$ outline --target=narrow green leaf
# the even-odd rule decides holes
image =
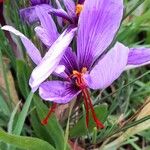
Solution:
[[[32,99],[34,94],[31,92],[30,92],[29,96],[27,97],[29,98],[27,98],[22,110],[19,115],[17,122],[13,131],[14,134],[19,135],[20,135],[25,121],[25,119],[27,115],[31,102]]]
[[[51,145],[44,141],[37,138],[35,138],[23,136],[12,135],[5,132],[1,129],[0,130],[0,140],[6,143],[11,144],[19,148],[21,148],[27,150],[55,150]]]
[[[69,114],[66,128],[65,135],[65,139],[64,150],[66,150],[68,141],[69,134],[69,130],[70,118],[71,114],[75,101],[73,102],[72,103],[69,109]]]
[[[30,117],[31,115],[31,123],[33,130],[34,133],[36,137],[48,142],[49,143],[53,145],[54,145],[53,139],[51,137],[47,131],[47,129],[41,124],[37,114],[35,111],[35,110],[31,113]]]
[[[12,133],[13,128],[14,118],[16,114],[18,109],[21,102],[18,102],[18,103],[11,114],[10,119],[8,125],[8,133]]]
[[[10,111],[8,105],[7,104],[1,95],[0,96],[0,109],[5,115],[9,116],[10,115]]]
[[[16,59],[13,51],[11,46],[10,45],[10,44],[4,33],[5,32],[0,29],[0,45],[3,55],[5,55],[11,60],[11,64],[14,70],[16,69]]]
[[[9,104],[8,102],[10,109],[12,109],[12,106],[13,102],[11,97],[9,85],[7,77],[7,75],[4,63],[3,64],[3,60],[1,48],[0,49],[0,68],[2,68],[2,72],[5,83],[6,88],[8,97],[10,102]]]
[[[8,123],[8,133],[12,133],[13,129],[14,119],[18,109],[21,102],[22,101],[18,102],[18,103],[14,109],[10,117],[10,119]],[[13,150],[14,148],[13,146],[12,148],[10,144],[7,145],[7,150]]]
[[[28,81],[30,79],[28,79],[30,72],[29,68],[25,63],[25,62],[21,60],[17,60],[17,76],[20,92],[21,90],[21,93],[24,97],[25,99],[27,97],[30,91],[29,92]]]
[[[92,143],[95,144],[97,139],[97,129],[98,128],[94,127],[93,132]]]
[[[141,5],[145,0],[140,0],[134,5],[136,6],[132,6],[134,7],[128,12],[127,12],[123,18],[124,19],[126,19],[130,14],[131,16],[131,13]]]

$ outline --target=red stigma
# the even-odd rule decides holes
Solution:
[[[55,111],[57,104],[55,103],[53,103],[51,108],[50,108],[48,113],[46,117],[44,117],[46,118],[42,120],[41,123],[43,125],[47,125],[49,117],[50,117],[53,112],[55,112]]]
[[[72,77],[76,77],[76,84],[82,91],[83,96],[84,100],[84,102],[86,113],[86,125],[88,129],[89,121],[89,110],[91,110],[92,116],[94,120],[95,124],[96,122],[97,129],[104,128],[104,126],[99,120],[96,116],[96,114],[94,108],[92,104],[92,101],[91,101],[89,93],[87,87],[86,83],[84,82],[83,75],[87,72],[87,68],[82,68],[82,69],[81,73],[75,70],[74,70],[72,75],[70,76]]]

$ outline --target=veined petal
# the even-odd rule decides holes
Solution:
[[[80,91],[74,87],[73,86],[73,85],[68,82],[58,81],[48,81],[43,83],[42,83],[39,88],[39,95],[40,95],[42,99],[49,101],[52,101],[58,103],[67,103],[73,99],[74,97],[78,95]]]
[[[62,18],[70,22],[72,22],[72,18],[69,16],[67,12],[62,9],[58,9],[52,8],[54,9],[51,9],[50,13],[54,14],[54,15]]]
[[[46,29],[43,28],[39,26],[38,27],[34,27],[36,28],[34,29],[36,33],[36,34],[43,43],[48,47],[49,47],[55,42],[53,41],[55,40],[51,39],[51,35],[50,37],[49,34]]]
[[[79,26],[77,40],[77,53],[79,61],[81,67],[88,67],[88,66],[93,60],[96,57],[103,53],[106,48],[110,45],[120,25],[123,14],[123,0],[85,0],[83,7],[83,9],[80,14],[78,26]]]
[[[149,64],[150,64],[150,48],[140,47],[138,48],[131,48],[129,52],[128,61],[127,65],[125,69],[126,70],[130,69],[135,68]]]
[[[6,25],[4,26],[0,29],[8,31],[20,37],[21,40],[26,49],[27,52],[29,56],[33,61],[34,63],[38,65],[42,59],[41,55],[39,51],[31,41],[25,36],[20,32],[11,26]]]
[[[66,8],[68,13],[71,17],[75,17],[76,16],[75,11],[75,6],[76,8],[75,3],[73,0],[63,0],[64,2],[64,4]]]
[[[78,70],[77,60],[76,55],[72,50],[70,47],[68,47],[65,52],[60,62],[60,64],[65,66],[65,73],[68,74],[69,77],[70,73],[71,75],[73,70]]]
[[[57,21],[60,27],[64,26],[63,25],[63,18],[59,17],[57,17]],[[59,1],[60,0],[57,0],[55,1],[58,9],[63,9]]]
[[[50,48],[46,54],[43,58],[41,62],[33,71],[31,75],[31,77],[29,83],[31,87],[33,92],[37,90],[38,86],[54,71],[59,64],[60,61],[66,49],[69,45],[73,38],[76,30],[76,28],[72,28],[70,29],[66,29],[59,37]]]
[[[22,9],[21,8],[19,12],[22,19],[23,20],[27,22],[28,23],[32,23],[38,21],[38,17],[35,11],[36,6],[32,6],[27,8]],[[46,4],[41,4],[40,7],[42,7],[45,11],[50,12],[50,11],[52,7],[50,5]]]
[[[49,0],[30,0],[32,6],[40,4],[48,4],[49,2]]]
[[[43,30],[40,28],[39,27],[35,29],[35,30],[37,34],[44,44],[49,45],[47,46],[51,46],[55,41],[58,37],[58,35],[59,35],[55,24],[50,14],[48,14],[48,12],[43,9],[44,8],[40,6],[36,6],[35,10],[38,17],[40,21],[41,25],[41,26],[43,29]],[[44,39],[45,37],[45,41],[44,43]]]
[[[116,43],[114,47],[101,59],[91,71],[89,76],[87,75],[86,74],[85,79],[86,81],[88,86],[93,89],[104,89],[110,85],[120,76],[127,64],[128,55],[129,51],[129,48],[125,47],[124,45],[120,43]]]
[[[83,4],[85,0],[78,0],[78,4]]]

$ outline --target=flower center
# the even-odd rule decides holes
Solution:
[[[77,4],[76,7],[76,14],[78,17],[83,9],[83,4]]]
[[[84,83],[83,75],[87,72],[87,68],[85,67],[83,67],[81,71],[82,72],[79,72],[75,70],[73,70],[73,74],[70,76],[76,79],[76,81],[75,81],[77,86],[81,89],[83,96],[84,102],[86,113],[86,125],[88,129],[89,119],[89,112],[91,109],[91,113],[94,121],[96,123],[97,129],[102,128],[104,128],[104,126],[99,120],[96,116],[96,114],[93,106],[92,103],[89,92],[87,88],[87,86],[85,82]]]
[[[87,88],[87,86],[84,80],[83,75],[87,72],[87,68],[85,67],[83,67],[81,71],[81,72],[76,71],[78,70],[73,70],[72,75],[68,78],[75,78],[75,82],[76,84],[80,89],[82,91],[84,102],[86,113],[86,126],[88,129],[89,121],[89,112],[91,112],[91,114],[95,123],[97,127],[97,129],[104,128],[104,126],[101,122],[97,117],[93,106],[92,103],[89,92]],[[41,123],[44,125],[46,125],[48,123],[48,119],[53,112],[55,111],[57,104],[55,103],[54,102],[48,113],[46,117],[45,116],[45,120],[44,118]]]
[[[86,85],[84,81],[83,76],[87,71],[87,68],[85,67],[83,67],[81,71],[82,72],[79,72],[75,70],[73,70],[73,74],[71,76],[74,78],[76,78],[76,85],[81,89],[87,88],[86,87]]]

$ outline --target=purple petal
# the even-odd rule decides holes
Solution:
[[[74,97],[78,95],[80,91],[74,87],[69,82],[55,81],[48,81],[43,83],[42,83],[39,88],[39,95],[40,95],[42,99],[49,101],[52,101],[58,103],[67,103],[73,99]]]
[[[52,38],[51,40],[51,35],[50,37],[46,29],[43,28],[39,26],[34,29],[36,33],[36,34],[43,43],[48,47],[50,47],[54,42]]]
[[[33,7],[23,8],[25,9],[20,9],[20,12],[19,12],[22,19],[23,20],[27,22],[28,23],[32,23],[38,21],[38,17],[35,11],[36,6],[31,6]],[[50,11],[52,7],[50,5],[46,4],[41,4],[40,7],[42,7],[45,11],[50,12]]]
[[[51,9],[50,13],[54,14],[54,15],[62,18],[70,22],[72,22],[72,18],[69,16],[67,12],[62,9],[58,9],[52,8],[54,9]]]
[[[69,75],[72,74],[73,69],[74,70],[78,70],[77,60],[76,55],[72,50],[71,48],[67,48],[63,57],[60,62],[60,64],[65,66],[65,73]]]
[[[59,34],[58,34],[56,26],[50,14],[41,7],[40,6],[36,6],[35,11],[36,9],[36,13],[40,21],[41,25],[41,27],[39,27],[35,28],[35,30],[39,38],[41,39],[44,44],[50,47],[55,41],[58,38]]]
[[[57,21],[60,27],[64,26],[63,25],[63,18],[59,17],[57,17]],[[56,0],[56,4],[58,9],[63,9],[59,1],[60,0]]]
[[[31,87],[33,92],[37,90],[38,86],[47,78],[48,78],[50,74],[54,71],[59,64],[60,61],[66,49],[72,40],[74,36],[76,29],[77,28],[72,28],[74,29],[66,29],[59,37],[54,43],[43,58],[41,62],[33,71],[31,75],[31,77],[29,83]]]
[[[76,8],[74,1],[72,0],[63,0],[64,2],[64,4],[67,10],[68,14],[72,17],[76,17],[75,10],[75,6]]]
[[[90,73],[90,76],[85,75],[85,79],[89,87],[93,89],[104,89],[113,83],[121,74],[124,70],[125,66],[126,66],[128,57],[129,49],[122,44],[120,43],[116,43],[116,45],[102,58],[92,70]]]
[[[30,0],[32,6],[40,4],[48,4],[49,2],[49,0]]]
[[[77,53],[79,61],[81,66],[88,67],[95,58],[96,57],[103,53],[103,52],[111,43],[120,25],[123,14],[123,0],[85,0],[82,12],[81,13],[79,19],[79,27],[77,41],[78,53]]]
[[[126,67],[126,69],[130,69],[142,66],[149,64],[150,64],[150,48],[140,47],[138,48],[131,48],[129,54],[128,59],[128,63]]]
[[[85,0],[78,0],[78,4],[83,4]]]
[[[20,32],[11,26],[5,25],[7,26],[4,26],[0,29],[5,30],[11,32],[16,35],[20,37],[22,42],[25,47],[28,54],[33,61],[34,63],[38,65],[42,59],[41,55],[39,51],[31,41],[25,36]]]

